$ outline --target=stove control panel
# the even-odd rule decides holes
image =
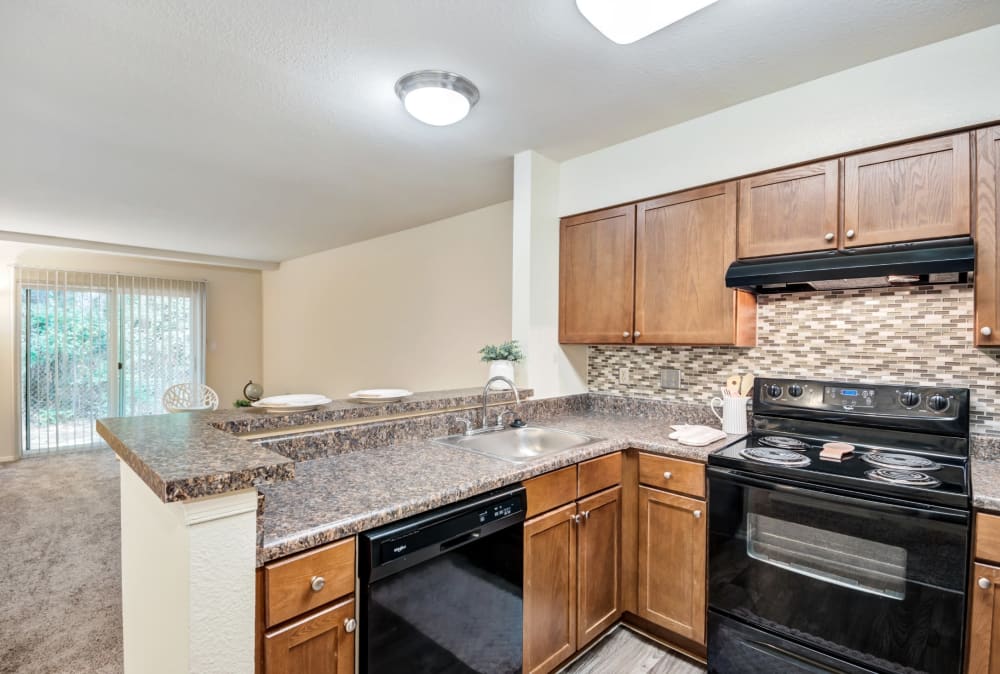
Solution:
[[[857,388],[859,387],[848,388],[833,386],[824,386],[824,402],[830,405],[836,405],[846,409],[861,408],[873,408],[875,404],[876,393],[875,389],[869,388]]]

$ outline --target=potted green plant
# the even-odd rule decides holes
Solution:
[[[524,354],[517,340],[512,340],[496,345],[487,345],[480,349],[481,360],[490,364],[489,377],[504,376],[514,382],[514,363],[524,360]],[[497,382],[493,387],[497,388],[510,388],[504,382]]]

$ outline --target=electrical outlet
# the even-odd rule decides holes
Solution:
[[[619,370],[619,374],[618,379],[620,384],[630,384],[630,367],[620,367]]]
[[[660,387],[666,389],[681,389],[681,371],[678,369],[668,369],[661,369],[660,380]]]

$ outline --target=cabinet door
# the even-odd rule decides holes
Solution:
[[[973,583],[971,591],[971,623],[969,633],[967,674],[1000,674],[1000,602],[997,597],[996,583],[1000,583],[1000,568],[977,563],[974,567]],[[981,587],[979,583],[984,579],[988,584],[986,588]]]
[[[968,132],[951,136],[920,141],[849,156],[845,158],[844,247],[851,247],[967,235],[970,231],[970,153]]]
[[[621,487],[615,487],[578,501],[578,510],[581,517],[578,533],[578,618],[577,649],[582,648],[616,621],[621,613],[620,583],[621,571]]]
[[[738,320],[752,320],[753,313],[747,314],[744,303],[737,304],[737,293],[725,286],[725,274],[736,253],[737,184],[731,182],[688,191],[641,203],[637,206],[636,225],[635,343],[664,344],[709,344],[732,345],[738,342],[738,335],[746,333],[737,329]]]
[[[976,249],[975,296],[975,343],[980,346],[995,346],[1000,345],[1000,262],[1000,126],[977,130],[976,139],[977,166],[975,243]]]
[[[286,626],[265,633],[265,645],[264,664],[266,674],[353,674],[355,662],[355,601],[351,598],[315,612]]]
[[[531,674],[546,674],[576,651],[577,579],[577,525],[574,520],[577,511],[574,503],[527,521],[524,526],[524,583],[523,672]]]
[[[704,644],[706,615],[706,531],[705,502],[644,487],[639,487],[639,577],[638,612],[640,616],[691,640]]]
[[[737,243],[738,258],[745,258],[836,249],[837,243],[839,195],[838,162],[836,159],[745,178],[739,181],[740,204]]]
[[[635,207],[630,205],[562,219],[561,223],[560,244],[560,343],[632,343],[634,295]]]

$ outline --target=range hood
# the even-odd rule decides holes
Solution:
[[[954,238],[804,254],[787,255],[738,261],[731,264],[726,274],[726,287],[764,293],[889,286],[916,284],[951,283],[967,280],[969,272],[974,271],[974,247],[971,237]]]

